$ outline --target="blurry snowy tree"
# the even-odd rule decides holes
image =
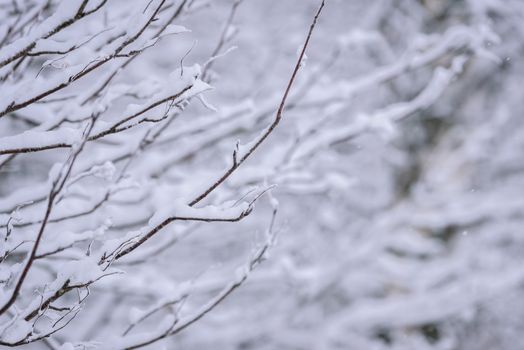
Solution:
[[[524,51],[524,3],[520,0],[329,0],[307,57],[298,55],[318,1],[290,0],[66,1],[4,1],[0,1],[0,276],[0,344],[55,349],[116,349],[142,346],[191,349],[524,349],[524,304],[520,295],[524,289],[522,218],[524,179],[521,80],[524,64],[517,59]],[[282,231],[270,258],[233,297],[225,299],[265,257],[277,231]],[[298,58],[301,71],[292,90],[286,90],[290,66]],[[280,120],[279,105],[285,108],[280,127],[273,128]],[[283,91],[291,91],[285,107],[282,98]],[[250,151],[270,134],[255,154]],[[201,66],[184,66],[189,61],[201,62]]]

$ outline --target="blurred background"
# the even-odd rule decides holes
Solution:
[[[524,145],[523,110],[524,1],[513,0],[327,0],[279,128],[210,200],[216,202],[243,197],[255,186],[276,184],[270,193],[280,203],[275,225],[279,237],[267,260],[251,274],[243,286],[201,320],[174,337],[150,347],[155,349],[292,350],[381,349],[414,350],[524,350]],[[154,212],[154,201],[170,199],[170,193],[185,193],[192,184],[186,177],[214,178],[228,162],[237,139],[244,145],[272,121],[319,1],[311,0],[244,0],[227,25],[234,1],[225,0],[208,1],[175,22],[192,31],[163,41],[130,66],[124,80],[133,81],[162,76],[181,65],[202,64],[211,56],[225,26],[230,33],[222,51],[236,46],[214,62],[208,78],[214,89],[204,95],[208,104],[217,107],[215,112],[200,103],[191,104],[183,117],[193,121],[224,120],[188,136],[177,138],[178,122],[131,168],[150,194],[134,206],[120,209],[115,201],[101,214],[85,220],[101,220],[110,213],[116,234],[134,227]],[[187,308],[196,308],[212,295],[250,254],[271,221],[271,206],[264,196],[249,217],[237,224],[180,224],[166,231],[177,235],[177,244],[157,236],[151,246],[167,246],[139,265],[140,255],[119,266],[133,276],[104,281],[94,288],[83,312],[57,340],[87,340],[94,347],[130,320],[129,315],[190,279],[194,291]],[[43,161],[21,160],[1,175],[0,192],[5,195],[22,184],[45,179],[49,165],[56,155],[52,150]],[[31,349],[48,348],[37,343]]]
[[[241,183],[247,174],[264,177],[269,167],[278,186],[273,192],[281,203],[279,217],[282,231],[269,261],[255,273],[241,290],[207,318],[173,342],[182,348],[263,349],[524,349],[523,268],[523,218],[524,164],[523,101],[520,83],[523,72],[524,4],[520,1],[474,0],[411,0],[331,1],[326,5],[300,78],[306,91],[287,112],[279,132],[237,176]],[[233,43],[239,48],[217,62],[216,91],[208,98],[216,104],[249,97],[257,108],[281,93],[317,3],[313,1],[268,1],[244,1],[234,22],[239,32]],[[187,26],[206,38],[230,5],[225,2]],[[288,167],[276,166],[294,143],[299,144]],[[442,70],[452,75],[439,81]],[[242,231],[232,234],[236,242]]]

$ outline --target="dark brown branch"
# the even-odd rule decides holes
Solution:
[[[64,29],[68,27],[77,21],[95,12],[103,6],[108,0],[103,0],[99,5],[92,10],[88,12],[83,12],[89,0],[84,0],[81,4],[76,14],[71,18],[59,24],[42,37],[42,39],[47,39]],[[13,55],[0,62],[0,68],[14,61],[27,55],[36,45],[37,40],[35,40]]]
[[[89,137],[87,141],[94,141],[109,135],[118,133],[129,129],[144,122],[158,122],[163,119],[158,119],[146,118],[135,124],[123,127],[120,126],[140,116],[162,104],[178,98],[193,87],[193,85],[189,85],[175,94],[154,102],[141,110],[131,115],[124,118],[113,125],[112,126]],[[0,155],[12,154],[31,153],[60,148],[68,148],[73,146],[69,143],[56,143],[43,146],[8,149],[0,150]]]
[[[21,273],[9,298],[0,309],[0,315],[6,312],[13,304],[16,300],[32,265],[34,262],[37,255],[37,251],[41,241],[50,216],[55,203],[55,199],[64,187],[66,182],[70,175],[74,164],[77,158],[82,151],[89,135],[93,128],[97,117],[94,116],[92,121],[85,132],[85,136],[80,146],[71,155],[70,159],[63,168],[58,178],[54,181],[48,196],[47,204],[43,220],[32,248],[30,254],[25,263]]]
[[[287,99],[303,60],[307,48],[318,19],[325,4],[325,0],[323,0],[315,16],[311,25],[306,39],[290,79],[279,106],[273,122],[257,141],[242,157],[232,164],[232,165],[221,177],[200,195],[191,201],[189,205],[193,206],[197,204],[205,198],[219,186],[228,178],[229,178],[234,171],[244,163],[275,129],[280,122]]]
[[[176,335],[196,322],[201,319],[211,311],[244,283],[248,277],[248,273],[254,270],[258,265],[264,261],[266,253],[273,243],[275,235],[273,231],[274,223],[277,211],[274,208],[268,230],[269,238],[267,242],[256,252],[247,265],[247,270],[245,274],[238,279],[225,286],[216,296],[194,315],[193,315],[181,320],[181,322],[177,319],[172,328],[165,332],[148,340],[143,341],[140,343],[124,348],[127,350],[137,349],[154,343],[169,336]]]
[[[240,159],[236,159],[231,167],[214,183],[200,195],[190,202],[189,206],[193,207],[205,198],[226,180],[240,165],[244,163],[274,130],[279,123],[282,117],[282,113],[285,107],[287,98],[295,80],[311,38],[313,32],[319,17],[325,5],[325,0],[323,0],[315,15],[312,23],[310,27],[305,41],[283,96],[273,122],[257,141]],[[175,221],[174,216],[165,220],[151,230],[138,241],[119,253],[116,258],[120,258],[125,255],[130,253],[171,223]]]
[[[131,36],[115,49],[113,53],[104,58],[90,63],[76,74],[69,77],[67,81],[59,84],[52,88],[22,102],[17,103],[13,101],[6,109],[0,112],[0,118],[11,112],[24,108],[52,94],[65,88],[75,81],[76,81],[90,73],[113,59],[128,46],[139,38],[150,25],[153,21],[166,0],[162,0],[155,10],[145,23],[135,35]],[[35,46],[33,45],[29,50],[30,50]]]
[[[137,241],[130,246],[125,249],[118,252],[115,256],[115,260],[117,260],[128,254],[144,243],[165,227],[171,223],[175,221],[183,221],[206,222],[237,222],[248,216],[253,210],[252,204],[245,210],[240,213],[237,217],[229,218],[212,218],[190,217],[179,217],[175,216],[167,218],[158,225],[148,232]],[[102,259],[100,263],[103,263]]]

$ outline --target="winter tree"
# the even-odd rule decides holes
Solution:
[[[374,0],[370,1],[236,0],[2,0],[0,10],[0,346],[34,349],[133,349],[137,348],[230,349],[517,349],[522,347],[524,305],[519,298],[523,284],[521,241],[522,148],[520,78],[524,68],[518,58],[524,47],[524,4],[519,0]]]

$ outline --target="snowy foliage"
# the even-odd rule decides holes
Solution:
[[[252,0],[0,0],[0,345],[36,349],[133,349],[137,348],[232,349],[376,349],[451,350],[524,348],[524,304],[519,297],[524,287],[522,219],[524,134],[520,82],[524,64],[518,59],[524,49],[524,3],[520,0],[386,0],[354,1]]]

